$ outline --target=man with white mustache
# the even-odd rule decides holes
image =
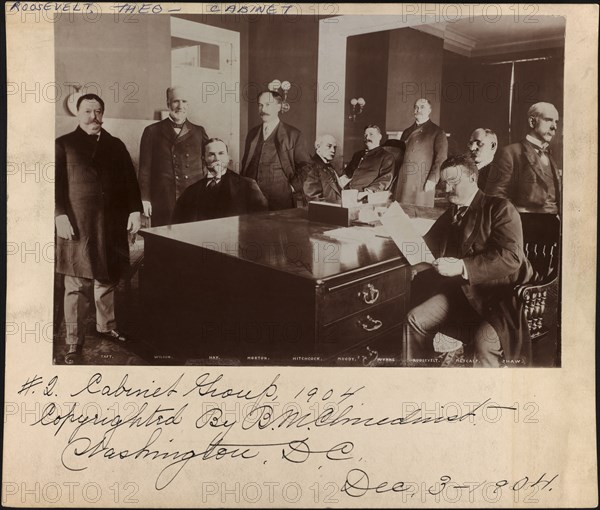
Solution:
[[[202,148],[208,139],[205,129],[189,121],[188,117],[189,101],[189,93],[183,87],[175,86],[167,89],[167,106],[169,110],[169,117],[146,128],[143,133],[140,146],[140,159],[139,180],[145,215],[151,218],[153,227],[170,224],[173,211],[177,199],[182,195],[186,188],[203,178],[207,174],[202,162]]]
[[[220,139],[211,137],[204,148],[204,157],[208,173],[207,177],[188,187],[177,202],[173,215],[173,223],[184,223],[266,211],[268,207],[267,201],[255,181],[240,175],[228,169],[230,161],[227,145]]]

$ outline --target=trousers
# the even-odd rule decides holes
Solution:
[[[494,328],[473,309],[459,287],[452,289],[447,289],[434,295],[418,306],[409,311],[407,318],[408,350],[408,359],[431,359],[436,356],[433,346],[433,336],[443,328],[450,335],[464,342],[473,341],[475,361],[475,366],[488,367],[500,367],[503,359],[503,353],[499,337]]]
[[[64,308],[66,332],[66,344],[71,345],[83,345],[85,339],[86,325],[90,312],[92,291],[96,310],[96,329],[100,332],[107,332],[116,328],[114,305],[114,294],[116,283],[106,283],[96,280],[65,275],[64,280],[65,291],[64,300]]]

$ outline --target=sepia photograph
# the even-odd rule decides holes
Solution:
[[[56,364],[305,365],[325,366],[556,367],[561,363],[560,263],[563,148],[562,126],[565,18],[560,16],[486,15],[406,27],[405,16],[193,14],[129,14],[125,9],[97,18],[83,13],[60,18],[54,28],[56,82],[63,84],[64,96],[56,104],[56,256],[54,358]]]
[[[592,508],[598,505],[595,392],[596,349],[598,6],[525,4],[356,4],[52,2],[11,0],[5,4],[7,120],[7,242],[2,503],[6,507],[119,508],[274,508],[490,508]]]

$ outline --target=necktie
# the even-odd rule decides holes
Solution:
[[[207,182],[207,189],[211,189],[215,187],[218,183],[216,178],[209,178]]]
[[[453,209],[452,225],[455,226],[461,225],[460,224],[466,214],[468,207],[466,206],[459,206],[455,205]]]
[[[542,148],[536,147],[536,151],[538,154],[543,164],[546,165],[549,163],[548,153],[548,149],[546,148]]]

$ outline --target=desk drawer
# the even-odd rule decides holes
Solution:
[[[377,305],[395,297],[405,294],[409,284],[409,274],[410,268],[403,267],[386,270],[356,281],[331,287],[323,296],[321,314],[322,324],[326,325],[336,320]]]
[[[403,322],[407,311],[406,296],[401,296],[387,302],[352,315],[323,328],[321,332],[321,339],[319,343],[322,353],[327,354],[343,351],[355,345],[375,337],[397,326]],[[400,348],[402,341],[400,334],[397,341]]]

